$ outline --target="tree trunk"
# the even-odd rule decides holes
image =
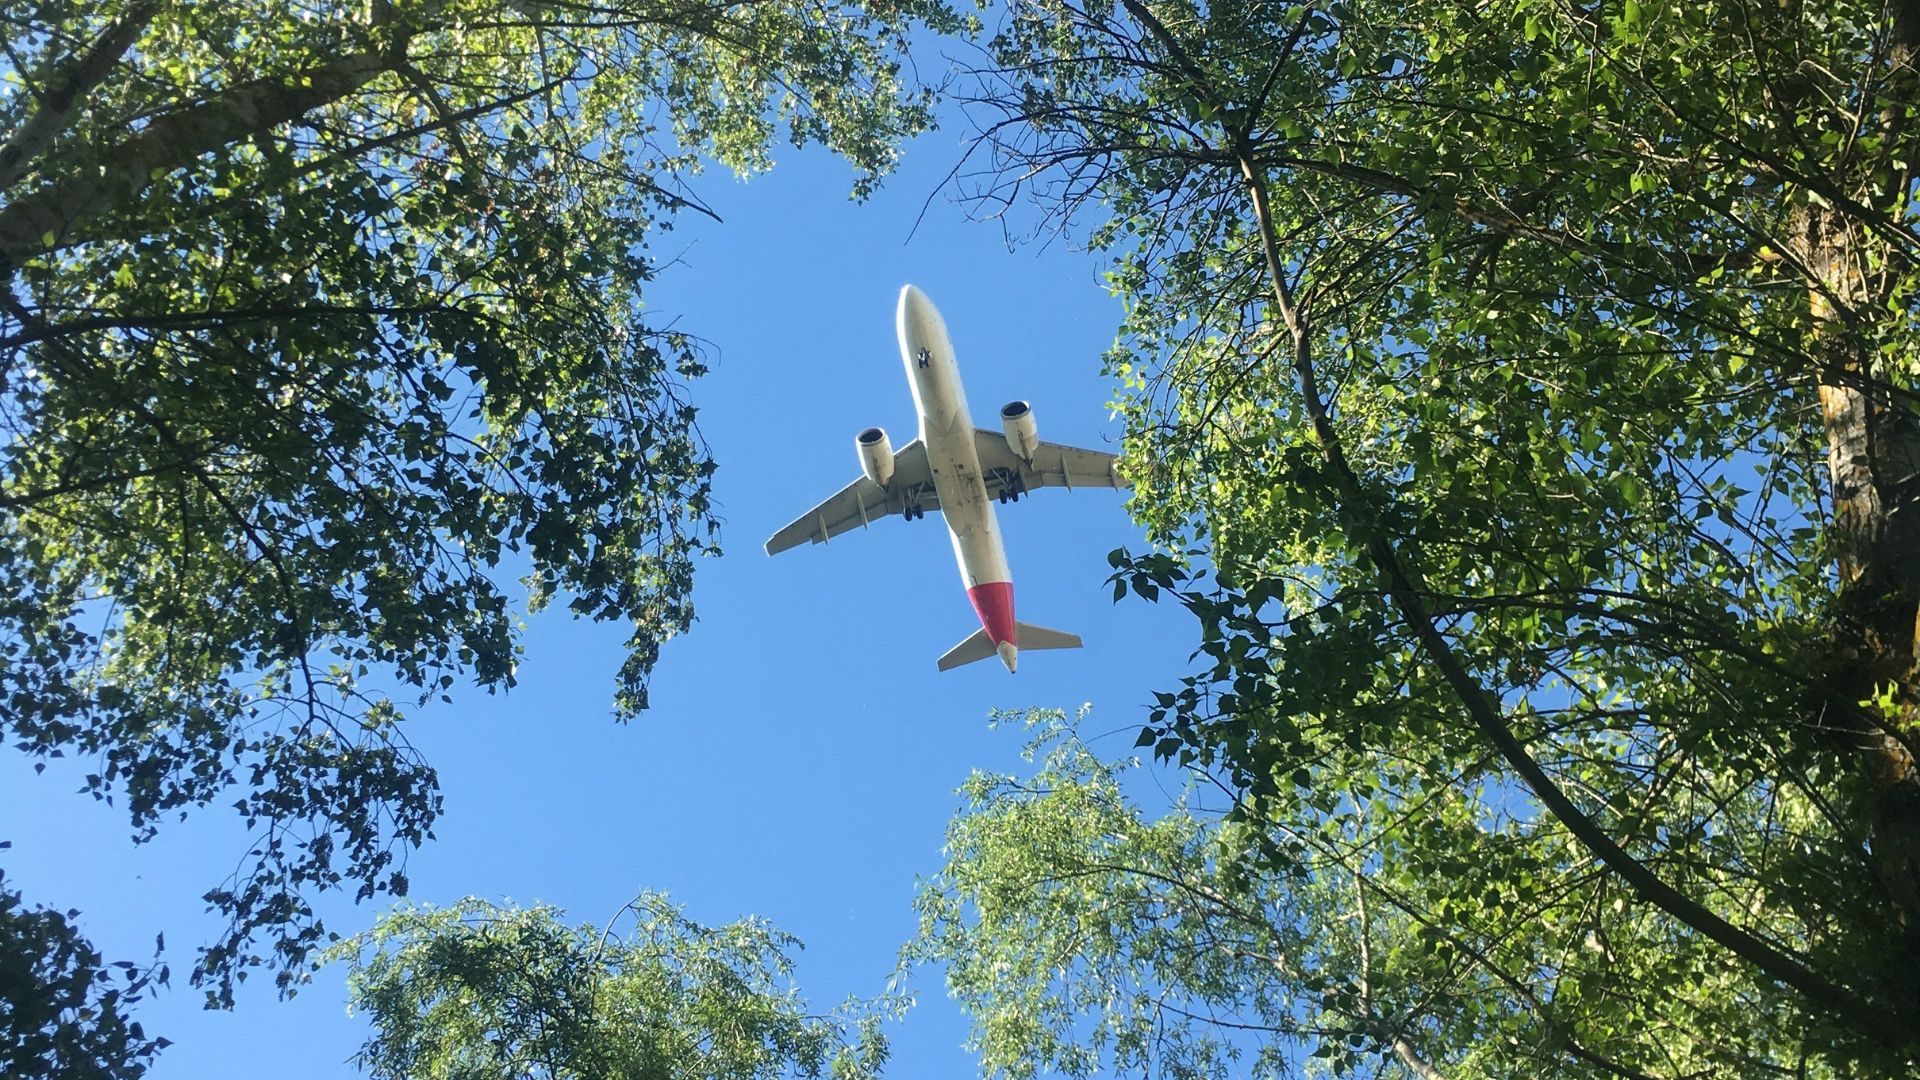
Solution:
[[[1875,872],[1897,908],[1910,952],[1920,958],[1920,774],[1914,755],[1920,739],[1920,420],[1912,393],[1895,389],[1896,373],[1876,366],[1877,345],[1862,328],[1890,299],[1869,278],[1873,240],[1844,212],[1810,199],[1796,214],[1791,245],[1809,278],[1810,348],[1818,366],[1818,392],[1832,488],[1832,531],[1840,583],[1829,677],[1849,702],[1880,702],[1857,709],[1823,708],[1823,726],[1836,730],[1860,762]],[[1876,205],[1899,199],[1912,177],[1896,173],[1893,159],[1914,154],[1901,106],[1920,90],[1914,62],[1920,54],[1920,0],[1896,0],[1877,132],[1888,151],[1880,163],[1866,163],[1854,180],[1862,203]]]
[[[1855,325],[1856,314],[1874,306],[1862,268],[1860,240],[1840,213],[1823,206],[1807,206],[1798,216],[1797,257],[1818,282],[1810,292],[1813,353],[1820,367],[1818,391],[1832,488],[1832,529],[1840,580],[1832,674],[1835,688],[1853,702],[1885,701],[1893,708],[1826,709],[1822,726],[1838,730],[1847,746],[1860,755],[1874,864],[1909,933],[1920,932],[1920,779],[1910,747],[1920,707],[1920,471],[1920,421],[1875,369],[1872,350]]]

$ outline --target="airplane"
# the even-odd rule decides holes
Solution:
[[[941,672],[997,655],[1010,673],[1016,670],[1019,650],[1080,648],[1080,636],[1016,621],[1011,577],[991,498],[1005,504],[1038,487],[1126,489],[1129,485],[1116,471],[1117,455],[1039,441],[1030,403],[1016,400],[1001,408],[1002,432],[973,427],[946,324],[924,292],[909,284],[900,293],[897,313],[898,340],[920,423],[919,437],[894,452],[884,429],[872,426],[855,436],[863,475],[768,539],[765,550],[772,556],[806,542],[823,543],[853,528],[896,513],[910,522],[937,508],[944,517],[967,594],[983,626],[938,659]]]

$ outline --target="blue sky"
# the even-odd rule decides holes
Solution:
[[[689,217],[655,244],[665,267],[649,298],[656,315],[712,343],[713,372],[692,388],[715,459],[726,556],[701,565],[695,590],[698,625],[663,651],[648,715],[623,727],[609,717],[623,628],[572,622],[559,610],[532,619],[516,691],[496,698],[467,687],[449,704],[415,711],[409,733],[439,771],[447,804],[434,841],[408,861],[413,900],[445,904],[466,895],[563,906],[574,919],[602,923],[640,888],[663,890],[708,925],[754,913],[806,942],[796,978],[816,1007],[881,991],[912,925],[914,878],[934,871],[956,787],[971,768],[1015,769],[1021,733],[988,730],[992,707],[1095,705],[1088,731],[1114,733],[1097,748],[1127,754],[1150,692],[1177,680],[1195,638],[1180,608],[1109,600],[1106,552],[1144,543],[1117,493],[1045,491],[1000,512],[1023,620],[1083,634],[1085,650],[1025,655],[1015,677],[989,662],[941,675],[933,661],[976,627],[937,514],[766,558],[764,538],[857,474],[854,432],[877,423],[903,445],[916,425],[893,333],[894,302],[903,283],[919,284],[946,316],[977,421],[1013,397],[1033,401],[1042,439],[1103,448],[1119,438],[1099,360],[1122,314],[1099,282],[1103,260],[1060,242],[1008,252],[998,225],[971,223],[938,187],[963,150],[958,122],[911,145],[901,171],[865,206],[847,202],[850,170],[825,154],[786,152],[773,172],[746,184],[713,172],[697,188],[725,224]],[[176,973],[217,929],[196,898],[230,871],[246,840],[221,807],[203,811],[136,848],[121,812],[77,794],[85,762],[57,763],[41,776],[15,754],[0,757],[0,813],[9,881],[35,903],[82,910],[81,925],[109,959],[145,959],[162,931]],[[149,1075],[159,1080],[346,1076],[365,1027],[345,1013],[342,971],[324,970],[291,1002],[276,1001],[270,984],[246,986],[233,1013],[205,1013],[183,979],[138,1014],[149,1029],[175,1040]],[[933,972],[919,975],[920,1004],[895,1031],[894,1077],[970,1076],[963,1021]],[[329,927],[345,934],[368,926],[381,909],[328,900]]]

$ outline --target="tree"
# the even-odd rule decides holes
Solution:
[[[6,888],[0,874],[0,1065],[9,1077],[55,1076],[83,1080],[131,1080],[143,1074],[153,1055],[167,1046],[165,1038],[148,1037],[139,1023],[128,1019],[125,1008],[138,1002],[155,983],[166,984],[170,975],[164,964],[141,968],[126,960],[107,965],[73,925],[78,913],[27,907],[18,892]]]
[[[1305,1061],[1338,1075],[1438,1076],[1647,1075],[1749,1075],[1764,1072],[1779,1016],[1753,1011],[1745,976],[1706,951],[1665,942],[1657,911],[1632,912],[1620,887],[1596,894],[1609,919],[1566,908],[1557,891],[1586,888],[1596,868],[1560,882],[1542,869],[1580,857],[1571,837],[1532,834],[1515,819],[1486,828],[1477,794],[1444,787],[1429,791],[1417,822],[1381,822],[1368,815],[1389,801],[1361,788],[1344,793],[1345,811],[1311,829],[1251,819],[1205,773],[1172,805],[1152,815],[1129,792],[1147,789],[1138,759],[1104,761],[1081,737],[1086,718],[1038,709],[996,716],[1028,728],[1031,775],[973,774],[962,788],[963,806],[949,826],[943,867],[919,890],[920,932],[904,952],[908,964],[941,966],[951,992],[973,1019],[973,1042],[987,1074],[1017,1080],[1050,1071],[1072,1076],[1288,1077]],[[1639,994],[1684,993],[1703,1031],[1634,1030],[1650,1006]],[[1492,871],[1478,871],[1462,854],[1470,837]],[[1759,806],[1727,817],[1756,828]],[[1275,830],[1283,835],[1289,857],[1272,857]],[[1631,1063],[1639,1055],[1660,1058],[1653,1070]]]
[[[235,875],[206,896],[229,923],[193,968],[211,1003],[231,1004],[234,982],[263,964],[288,988],[325,932],[310,902],[317,890],[405,893],[404,852],[427,837],[440,807],[432,769],[406,742],[403,712],[470,677],[491,691],[513,685],[519,623],[501,573],[524,573],[534,611],[558,596],[574,614],[632,626],[615,702],[622,718],[640,712],[661,642],[689,626],[693,561],[717,550],[706,457],[683,386],[701,370],[694,341],[642,321],[648,235],[699,204],[684,184],[709,159],[745,173],[765,167],[775,137],[822,143],[850,159],[862,194],[888,169],[900,138],[928,124],[927,96],[902,82],[896,56],[915,20],[953,23],[935,0],[561,4],[532,0],[379,0],[347,6],[114,0],[6,5],[0,128],[0,419],[0,732],[35,759],[80,754],[99,762],[86,784],[97,798],[121,798],[140,840],[166,815],[229,800],[256,837]]]
[[[1200,619],[1202,667],[1152,711],[1141,745],[1218,777],[1272,865],[1309,864],[1313,844],[1356,835],[1412,911],[1436,914],[1488,988],[1464,1008],[1502,1011],[1539,1043],[1607,1048],[1605,1062],[1568,1057],[1566,1072],[1679,1076],[1691,1069],[1897,1071],[1911,1066],[1920,1029],[1920,796],[1913,542],[1916,271],[1920,253],[1912,212],[1919,12],[1913,5],[1441,3],[1053,2],[1010,10],[991,42],[974,103],[986,138],[972,193],[994,214],[1031,195],[1056,223],[1098,213],[1090,238],[1116,254],[1112,282],[1130,312],[1109,362],[1124,385],[1138,509],[1166,550],[1117,561],[1116,588],[1177,597]],[[1517,920],[1549,927],[1563,948],[1501,955],[1488,946],[1513,940]],[[1590,936],[1608,960],[1598,973],[1579,962]]]
[[[1263,861],[1248,824],[1207,810],[1195,789],[1152,818],[1127,792],[1139,760],[1104,761],[1081,739],[1086,710],[1070,723],[1062,712],[1038,709],[995,716],[1031,732],[1025,759],[1040,762],[1029,777],[975,772],[961,789],[962,808],[948,827],[944,866],[919,891],[920,932],[904,953],[907,963],[940,965],[953,995],[972,1018],[974,1045],[988,1074],[1018,1080],[1049,1072],[1069,1076],[1283,1077],[1304,1059],[1355,1072],[1389,1055],[1419,1078],[1439,1075],[1420,1045],[1487,1045],[1497,1050],[1460,1060],[1472,1076],[1551,1071],[1556,1059],[1541,1048],[1437,1027],[1433,998],[1478,993],[1458,968],[1424,984],[1408,918],[1376,895],[1386,887],[1347,843],[1320,847],[1309,862],[1282,865]]]
[[[625,906],[614,921],[631,914],[631,931],[566,925],[552,907],[509,908],[470,898],[447,909],[402,909],[384,917],[374,929],[333,946],[330,956],[348,962],[352,1007],[366,1012],[375,1030],[355,1062],[377,1079],[467,1077],[473,1080],[700,1077],[757,1080],[794,1076],[859,1080],[878,1076],[887,1047],[879,1028],[887,1003],[850,1003],[831,1014],[810,1014],[792,986],[790,953],[800,943],[754,919],[711,929],[688,920],[661,895],[647,893]]]

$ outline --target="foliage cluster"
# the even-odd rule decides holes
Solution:
[[[19,893],[5,886],[4,874],[0,874],[0,1071],[11,1077],[59,1077],[74,1080],[130,1080],[142,1075],[156,1053],[168,1046],[168,1039],[148,1036],[139,1022],[128,1019],[128,1011],[157,985],[166,986],[171,975],[164,963],[142,968],[126,960],[108,964],[76,928],[77,911],[62,912],[27,906]]]
[[[752,919],[714,929],[691,922],[659,894],[641,894],[604,929],[564,923],[562,912],[550,907],[506,908],[470,898],[446,909],[404,908],[385,917],[373,930],[333,946],[332,955],[350,962],[350,995],[375,1028],[356,1062],[375,1078],[403,1080],[455,1077],[483,1080],[695,1077],[765,1080],[788,1076],[859,1080],[875,1078],[887,1055],[880,1027],[887,1003],[852,1003],[830,1014],[810,1014],[790,984],[791,958],[799,942]],[[615,926],[630,914],[633,926],[622,935]]]
[[[1081,739],[1087,712],[1070,723],[1062,712],[1033,710],[999,717],[1031,732],[1026,758],[1039,764],[1026,776],[975,773],[961,789],[962,808],[949,827],[945,864],[920,890],[921,931],[905,954],[910,962],[941,964],[953,996],[975,1019],[975,1041],[985,1072],[1015,1080],[1037,1076],[1156,1075],[1202,1078],[1290,1076],[1301,1059],[1352,1064],[1390,1044],[1397,984],[1387,963],[1370,960],[1355,995],[1351,963],[1357,935],[1371,934],[1364,878],[1312,873],[1310,864],[1278,868],[1261,863],[1247,825],[1206,811],[1197,791],[1157,813],[1144,808],[1128,792],[1140,762],[1105,760]]]

